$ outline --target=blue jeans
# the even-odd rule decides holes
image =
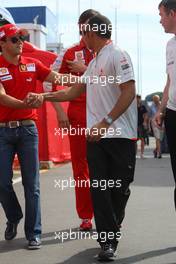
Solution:
[[[30,240],[37,237],[41,237],[41,220],[40,197],[39,172],[38,143],[38,133],[37,129],[35,125],[28,126],[21,126],[16,128],[0,127],[0,201],[5,212],[7,218],[10,222],[14,223],[18,222],[23,216],[21,208],[16,195],[13,188],[12,182],[13,172],[12,167],[15,154],[17,153],[21,168],[22,182],[24,187],[25,203],[25,225],[24,227],[27,240]]]

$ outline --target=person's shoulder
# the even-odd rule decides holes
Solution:
[[[62,57],[65,59],[63,60],[68,59],[72,60],[73,55],[74,57],[75,52],[83,50],[83,47],[79,44],[81,43],[78,43],[74,44],[71,46],[65,49],[62,55]]]
[[[120,60],[120,58],[124,58],[124,59],[129,57],[129,56],[128,52],[124,49],[123,49],[120,47],[116,45],[117,46],[113,46],[112,51],[113,56],[117,56]]]
[[[66,53],[69,52],[82,50],[83,48],[81,44],[80,43],[80,42],[76,43],[75,43],[71,46],[66,49]]]
[[[21,56],[21,62],[24,63],[40,63],[41,64],[40,60],[38,60],[38,59],[25,56]]]
[[[121,47],[117,45],[112,44],[112,49],[114,52],[121,53],[127,53],[127,51]]]
[[[175,46],[176,44],[176,36],[175,36],[170,39],[169,40],[167,43],[167,47],[173,45]]]

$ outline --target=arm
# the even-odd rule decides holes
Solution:
[[[5,90],[2,84],[0,84],[0,103],[1,105],[13,108],[19,109],[28,108],[26,104],[22,101],[15,98],[6,94]]]
[[[154,120],[159,127],[161,126],[164,118],[164,115],[168,100],[169,89],[170,85],[170,79],[168,74],[167,79],[167,81],[165,86],[162,99],[160,107],[156,114],[154,118]]]
[[[111,117],[113,121],[114,121],[120,117],[128,108],[134,99],[135,97],[135,82],[132,80],[129,81],[124,83],[120,84],[121,94],[113,108],[108,114],[109,117]],[[100,133],[99,135],[95,135],[94,131],[95,129],[99,131],[100,131],[103,129],[107,130],[108,129],[110,125],[106,124],[108,123],[103,120],[101,122],[92,127],[88,135],[87,136],[87,140],[92,141],[98,141],[101,139],[102,135]]]
[[[75,85],[66,89],[55,92],[43,93],[44,101],[59,102],[66,101],[70,101],[78,97],[84,92],[85,92],[86,88],[86,84],[82,84],[81,83],[77,84],[73,84]]]
[[[52,67],[53,70],[58,72],[63,73],[76,72],[74,73],[80,72],[82,73],[86,71],[87,68],[88,67],[81,62],[77,61],[68,60],[67,57],[70,58],[69,50],[63,55],[65,56],[61,59],[59,56],[56,60]],[[69,126],[70,126],[68,117],[63,108],[59,102],[52,102],[52,104],[56,112],[57,116],[58,123],[59,127],[64,128],[69,128]]]
[[[121,93],[121,94],[111,112],[107,115],[110,116],[113,120],[114,121],[124,113],[128,108],[134,99],[135,97],[135,82],[131,80],[132,81],[129,81],[120,85]]]
[[[42,101],[40,97],[39,99],[38,96],[38,94],[34,93],[28,93],[28,94],[25,99],[25,103],[30,107],[33,107],[33,104],[39,101],[39,103],[43,102],[43,101],[58,102],[70,101],[80,96],[86,89],[86,84],[82,84],[80,83],[78,84],[73,85],[75,86],[69,87],[69,88],[54,92],[42,93],[40,95],[41,98],[42,96]]]
[[[57,85],[66,86],[73,86],[71,85],[76,84],[81,83],[81,79],[80,77],[69,74],[61,74],[54,71],[51,71],[49,75],[46,77],[45,81],[50,82],[53,84]]]
[[[52,102],[52,104],[56,112],[58,125],[61,128],[69,128],[69,126],[70,126],[68,117],[64,110],[62,106],[59,102]],[[64,57],[68,56],[68,51],[66,51],[63,55],[59,54],[57,58],[51,67],[52,70],[57,72],[64,73],[69,73],[69,69],[67,67],[66,58]]]
[[[84,73],[87,69],[87,67],[83,62],[79,61],[74,61],[69,60],[65,61],[67,62],[69,70],[71,71],[69,72],[80,73]]]
[[[159,111],[164,114],[167,104],[168,100],[168,96],[170,84],[170,79],[168,74],[167,79],[166,85],[164,90],[162,99]]]
[[[58,123],[59,127],[64,128],[69,128],[69,126],[70,126],[68,117],[63,108],[59,102],[55,103],[57,102],[53,102],[52,104],[56,112],[57,116]]]

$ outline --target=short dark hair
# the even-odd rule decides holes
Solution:
[[[78,24],[83,24],[84,23],[89,19],[94,16],[101,13],[99,13],[99,12],[93,9],[88,9],[84,11],[80,16],[78,20]]]
[[[176,0],[162,0],[159,5],[159,9],[162,5],[164,7],[167,13],[168,13],[172,10],[176,11]]]
[[[86,26],[86,30],[88,27],[89,31],[91,30],[94,31],[99,37],[109,39],[111,38],[112,28],[112,24],[110,20],[106,17],[100,14],[97,14],[88,20],[85,26]]]

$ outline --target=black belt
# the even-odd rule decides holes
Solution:
[[[0,123],[0,127],[1,127],[16,128],[22,126],[26,126],[35,124],[36,123],[32,120],[28,120],[30,119],[26,120],[12,121],[2,123],[1,121]]]

